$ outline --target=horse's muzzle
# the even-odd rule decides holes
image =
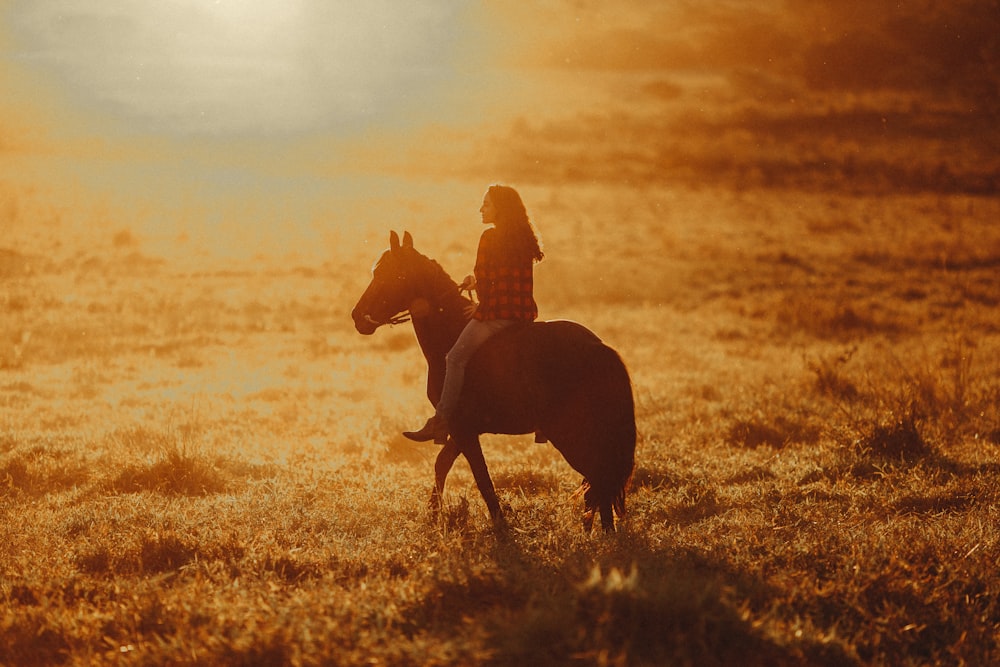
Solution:
[[[352,315],[357,331],[363,335],[372,335],[381,324],[375,320],[368,314],[355,311]]]

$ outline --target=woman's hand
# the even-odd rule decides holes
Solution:
[[[476,285],[477,283],[474,275],[467,275],[459,286],[460,291],[471,291],[476,289]],[[474,300],[464,307],[463,311],[467,319],[472,319],[478,307]]]

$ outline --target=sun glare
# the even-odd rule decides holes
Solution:
[[[187,134],[263,134],[313,131],[407,116],[409,108],[434,101],[428,92],[446,84],[456,68],[455,40],[463,34],[460,9],[453,3],[395,3],[383,0],[361,3],[309,0],[184,0],[107,3],[102,0],[39,0],[13,3],[8,13],[19,59],[52,74],[54,84],[105,118],[136,128]]]
[[[303,3],[295,0],[212,0],[202,6],[209,13],[234,23],[243,24],[264,24],[282,20],[297,14]]]

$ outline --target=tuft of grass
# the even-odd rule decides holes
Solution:
[[[56,493],[67,490],[86,484],[91,476],[89,465],[78,452],[71,450],[63,443],[46,439],[30,447],[23,444],[14,447],[12,451],[0,459],[0,496],[23,494],[32,497],[39,497],[49,493]]]
[[[885,417],[876,417],[854,426],[858,430],[856,438],[846,448],[842,450],[846,464],[852,474],[861,478],[870,478],[885,475],[886,470],[898,467],[910,467],[937,457],[935,449],[925,440],[916,417],[911,414],[897,415],[891,413]]]
[[[179,536],[173,531],[165,531],[144,535],[139,548],[139,562],[143,573],[158,573],[172,571],[190,562],[196,557],[198,550],[196,545]]]
[[[859,391],[855,383],[844,372],[844,368],[857,350],[856,345],[835,356],[806,361],[808,368],[815,376],[815,389],[822,395],[841,401],[850,401],[859,397]]]
[[[876,423],[871,426],[870,430],[856,445],[856,453],[863,458],[881,462],[915,463],[932,455],[933,451],[922,435],[915,417],[911,415],[891,418],[887,423]]]
[[[117,492],[133,493],[149,491],[173,495],[196,496],[224,492],[227,487],[226,477],[214,462],[198,452],[189,452],[185,446],[174,444],[163,450],[159,458],[148,463],[128,466],[111,481],[111,488]]]
[[[130,425],[117,427],[107,437],[108,444],[112,447],[123,450],[125,454],[148,454],[160,451],[167,451],[177,447],[178,437],[174,432],[136,424]]]

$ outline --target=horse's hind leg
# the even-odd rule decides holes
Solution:
[[[455,461],[460,453],[459,447],[453,440],[449,440],[440,450],[435,462],[435,485],[431,495],[430,506],[432,513],[435,517],[439,514],[442,506],[442,498],[447,477]]]
[[[591,532],[594,520],[596,514],[600,514],[602,528],[607,533],[611,533],[615,532],[615,527],[612,501],[599,498],[599,495],[591,485],[584,494],[585,509],[583,517],[583,525],[585,533],[589,534]]]
[[[602,527],[605,533],[615,533],[615,524],[612,503],[609,501],[601,501],[599,508]]]

